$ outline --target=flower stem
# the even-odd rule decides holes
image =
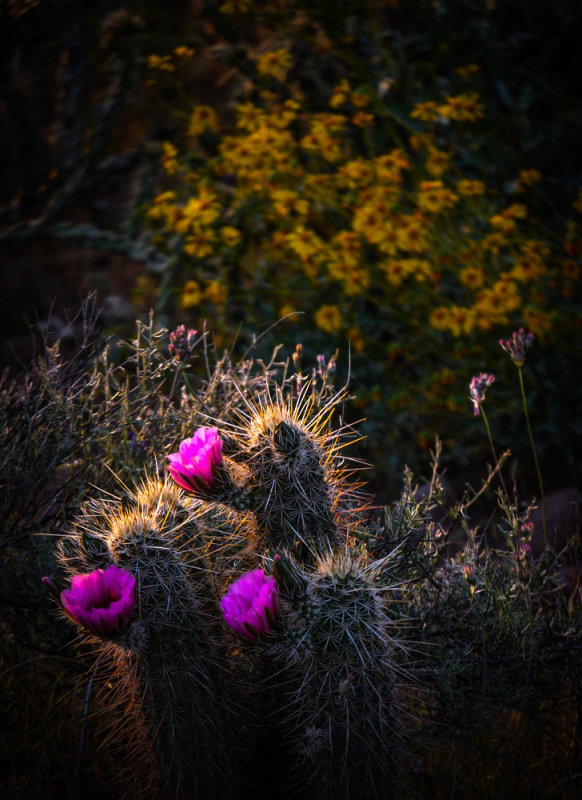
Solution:
[[[548,543],[546,517],[545,497],[539,462],[530,424],[522,372],[522,367],[516,364],[518,371],[521,392],[526,423],[536,469],[540,492],[542,508],[542,513],[543,533],[545,546],[547,547]]]
[[[482,405],[480,407],[480,412],[483,418],[486,428],[489,442],[493,456],[494,460],[494,465],[497,466],[498,460],[495,449],[487,416]],[[500,470],[499,472],[499,476],[507,502],[509,501],[509,496],[506,485]]]

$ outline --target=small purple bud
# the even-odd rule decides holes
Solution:
[[[526,332],[524,328],[520,328],[517,332],[513,332],[511,339],[500,339],[499,343],[502,348],[510,357],[516,366],[520,367],[524,365],[526,352],[533,343],[534,335]]]
[[[474,376],[471,381],[469,387],[471,399],[474,405],[474,415],[480,415],[480,407],[485,398],[486,389],[495,381],[495,376],[491,374],[481,373],[477,376]]]

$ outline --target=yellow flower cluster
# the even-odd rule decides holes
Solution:
[[[289,49],[279,47],[256,57],[257,75],[272,79],[270,87],[235,106],[235,122],[227,136],[220,132],[224,124],[211,105],[193,107],[186,128],[192,138],[211,130],[217,133],[217,152],[193,173],[172,143],[164,143],[162,160],[170,189],[157,195],[147,214],[160,242],[183,258],[184,273],[190,276],[196,260],[196,280],[187,280],[178,296],[181,307],[188,310],[207,302],[220,307],[226,300],[228,265],[236,265],[242,283],[229,291],[253,292],[257,262],[268,271],[273,311],[307,310],[320,330],[332,334],[344,329],[357,353],[366,348],[361,309],[390,308],[401,302],[418,310],[417,324],[457,337],[477,336],[483,331],[525,319],[525,309],[538,331],[548,330],[552,320],[543,292],[553,279],[564,292],[571,291],[581,272],[574,256],[566,260],[558,275],[550,269],[548,245],[538,239],[525,237],[528,214],[526,203],[512,203],[499,211],[498,196],[476,177],[465,178],[456,163],[455,139],[457,130],[445,122],[476,122],[485,112],[476,91],[417,104],[410,117],[426,123],[440,123],[439,131],[422,129],[401,146],[367,156],[360,143],[368,138],[355,130],[382,118],[369,95],[342,79],[333,89],[328,110],[311,112],[302,107],[294,88],[274,87],[273,81],[284,83],[293,64]],[[532,187],[542,177],[534,170],[524,170],[513,187]],[[198,156],[206,142],[204,138],[191,144]],[[474,70],[468,67],[461,77],[469,77]]]
[[[237,178],[236,199],[240,200],[251,192],[261,192],[274,175],[293,172],[291,157],[294,143],[291,135],[286,129],[279,129],[269,124],[268,117],[254,129],[236,136],[224,136],[220,146],[220,162],[216,165],[226,174],[234,174]]]
[[[477,92],[469,92],[446,97],[444,104],[433,101],[427,101],[416,104],[410,115],[414,119],[429,123],[436,122],[439,118],[461,122],[473,122],[484,117],[484,109]]]
[[[310,132],[301,139],[301,148],[315,155],[321,155],[327,162],[335,162],[340,161],[344,154],[341,137],[346,124],[346,118],[342,115],[327,113],[312,115]]]

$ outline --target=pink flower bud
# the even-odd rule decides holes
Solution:
[[[523,366],[526,352],[533,343],[534,335],[526,332],[524,328],[520,328],[517,332],[513,332],[511,339],[504,340],[504,338],[498,341],[503,350],[508,353],[513,362],[519,367]]]
[[[485,398],[486,389],[495,381],[495,376],[491,374],[481,373],[479,375],[473,377],[469,386],[470,396],[474,406],[474,415],[480,415],[480,407]]]
[[[262,634],[272,630],[279,615],[279,589],[273,576],[266,576],[261,568],[244,574],[229,587],[227,592],[221,600],[221,606],[226,623],[239,634],[250,640],[256,640]]]
[[[136,584],[135,578],[130,572],[115,565],[111,565],[105,569],[97,569],[90,573],[75,575],[72,580],[71,588],[61,592],[60,598],[64,608],[69,617],[93,633],[105,637],[109,637],[123,630],[130,621],[135,604]]]
[[[222,463],[222,453],[223,441],[219,438],[217,428],[202,427],[197,430],[192,438],[186,439],[180,444],[179,452],[168,455],[170,463],[168,470],[173,478],[179,486],[187,491],[200,496],[205,496],[210,493],[220,471]]]

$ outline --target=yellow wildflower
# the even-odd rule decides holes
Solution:
[[[337,305],[327,304],[321,306],[314,315],[314,319],[317,326],[322,330],[328,333],[332,333],[338,330],[342,323],[342,316],[340,310]]]
[[[266,114],[263,110],[252,103],[243,103],[236,106],[237,118],[237,127],[250,131],[255,130],[265,123]]]
[[[205,187],[201,187],[199,191],[199,195],[188,199],[181,211],[181,216],[175,225],[175,231],[179,233],[187,233],[193,230],[197,230],[202,226],[212,224],[220,215],[221,209],[216,195]]]
[[[162,142],[162,156],[161,158],[162,166],[166,173],[170,175],[174,175],[178,171],[179,165],[177,160],[178,150],[171,142]]]
[[[309,258],[320,254],[324,247],[324,243],[314,232],[299,224],[292,232],[287,235],[287,244],[292,249],[301,257],[305,257]]]
[[[520,172],[518,177],[519,181],[518,191],[522,192],[527,188],[536,184],[541,181],[542,177],[541,173],[535,169],[527,169]]]
[[[342,79],[339,84],[332,89],[332,95],[329,102],[330,107],[335,108],[348,103],[351,92],[350,84],[348,80]]]
[[[382,229],[381,234],[376,243],[379,249],[383,254],[391,256],[396,254],[399,245],[398,230],[395,224],[391,221],[386,221],[386,222]],[[402,249],[408,249],[406,246]],[[401,242],[402,240],[402,233],[401,235]]]
[[[508,312],[516,310],[521,305],[521,297],[518,291],[517,284],[511,280],[501,278],[490,288],[489,300],[493,305],[503,312]]]
[[[338,169],[337,176],[340,184],[345,185],[349,188],[354,189],[364,185],[370,185],[374,180],[375,176],[372,164],[368,161],[362,158],[358,158],[348,162]]]
[[[454,305],[449,309],[448,330],[456,337],[470,333],[474,326],[474,316],[471,309]]]
[[[289,303],[284,303],[279,310],[279,318],[281,319],[287,317],[289,322],[290,321],[295,323],[299,322],[300,316],[296,309]]]
[[[292,64],[292,58],[290,52],[286,49],[280,48],[268,52],[262,55],[257,58],[257,72],[262,76],[270,76],[281,82],[285,81],[288,72]]]
[[[432,327],[436,330],[448,331],[456,337],[470,333],[473,329],[475,325],[475,319],[473,310],[468,308],[453,305],[448,308],[442,306],[437,308],[431,313],[429,321]]]
[[[547,269],[543,262],[538,257],[516,256],[514,267],[511,272],[511,277],[515,280],[525,282],[535,280],[540,276],[547,273]]]
[[[194,280],[188,280],[185,284],[183,288],[180,303],[181,309],[187,309],[195,307],[199,305],[202,299],[202,293],[198,282]]]
[[[579,190],[578,195],[576,199],[572,204],[572,208],[580,213],[582,213],[582,188],[580,189]]]
[[[479,180],[471,180],[465,179],[459,181],[456,188],[459,193],[465,196],[470,197],[483,195],[485,192],[485,186],[483,182]]]
[[[422,253],[428,246],[428,239],[427,232],[420,220],[413,215],[406,215],[401,218],[401,223],[396,230],[396,235],[397,243],[400,249],[406,252],[417,253]]]
[[[288,99],[276,106],[268,118],[268,124],[278,128],[286,128],[296,119],[301,107],[299,103],[292,99]]]
[[[440,112],[437,103],[433,101],[428,101],[416,104],[410,115],[412,119],[418,119],[425,122],[433,122],[437,120]]]
[[[280,216],[286,217],[293,213],[302,216],[306,216],[309,210],[309,205],[307,201],[299,196],[298,193],[287,189],[276,189],[271,192],[271,196],[273,203],[273,210]]]
[[[150,54],[147,59],[148,65],[151,69],[156,69],[160,71],[173,72],[175,71],[175,67],[171,62],[171,57],[167,55],[163,56],[159,56],[154,54]]]
[[[430,316],[429,321],[432,327],[436,330],[440,330],[444,331],[448,329],[448,324],[450,315],[448,308],[441,306],[433,310]]]
[[[241,235],[240,231],[236,228],[232,226],[223,226],[220,231],[222,238],[225,244],[229,247],[235,247],[239,243],[241,239]]]
[[[183,249],[185,253],[195,258],[202,259],[210,255],[213,251],[216,239],[214,231],[210,229],[205,230],[196,230],[186,237]]]
[[[538,240],[527,240],[521,244],[521,249],[525,257],[542,259],[543,260],[548,258],[551,252],[549,247],[545,242]]]
[[[420,282],[424,282],[428,278],[432,278],[432,270],[429,262],[416,258],[408,258],[388,261],[380,264],[381,267],[390,283],[395,286],[399,285],[406,279],[410,277]]]
[[[484,116],[484,107],[479,101],[479,96],[475,91],[454,96],[450,96],[445,99],[445,104],[440,106],[438,110],[441,116],[447,119],[458,121],[466,121],[471,122],[476,121]]]
[[[209,106],[205,105],[201,105],[195,107],[190,117],[188,132],[189,136],[195,137],[203,133],[207,130],[217,131],[218,125],[218,118],[216,112]]]
[[[484,281],[484,270],[479,267],[467,267],[459,272],[459,278],[462,284],[471,289],[476,289],[482,286]]]
[[[210,280],[207,285],[204,294],[204,296],[214,304],[219,305],[223,304],[226,300],[227,296],[227,290],[223,283],[217,280]]]
[[[355,296],[360,294],[368,288],[370,283],[370,277],[367,270],[361,269],[357,260],[351,257],[343,257],[335,256],[328,261],[327,267],[330,277],[341,282],[345,293],[349,296]]]
[[[441,181],[436,180],[434,181],[422,181],[420,184],[420,192],[417,198],[417,202],[419,209],[431,213],[438,213],[443,210],[454,206],[458,198],[451,190],[447,189]]]
[[[494,254],[499,254],[502,248],[507,245],[507,240],[502,232],[495,232],[484,237],[481,243],[484,250],[492,252]]]
[[[349,231],[340,231],[334,238],[334,243],[338,244],[343,254],[355,257],[357,259],[361,250],[361,241],[358,235]]]
[[[490,217],[489,221],[492,227],[496,228],[499,231],[504,234],[511,234],[516,230],[517,224],[514,219],[505,216],[501,214],[497,214]]]
[[[447,172],[450,166],[450,160],[448,154],[437,149],[431,149],[425,164],[428,173],[432,176],[437,178]]]
[[[178,58],[184,59],[188,59],[192,58],[195,54],[195,50],[189,47],[185,46],[179,46],[173,49],[174,55]]]
[[[365,128],[370,127],[375,124],[374,116],[371,114],[363,111],[359,111],[353,115],[351,120],[354,125],[361,128]]]

